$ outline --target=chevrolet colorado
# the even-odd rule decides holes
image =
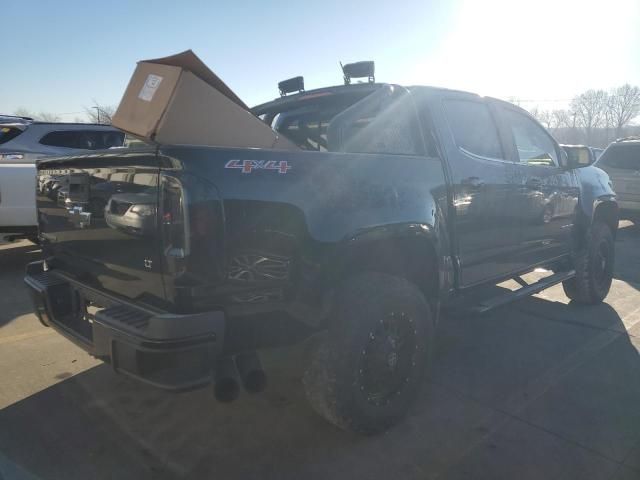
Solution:
[[[254,108],[253,113],[299,146],[300,152],[164,144],[136,151],[118,150],[39,161],[38,176],[65,176],[69,187],[64,206],[38,191],[37,204],[43,260],[28,265],[26,277],[40,319],[119,372],[163,388],[179,390],[213,383],[217,399],[232,400],[242,384],[248,391],[260,391],[267,381],[256,352],[265,348],[292,344],[314,336],[312,358],[302,381],[312,407],[332,423],[364,434],[382,431],[400,420],[415,396],[428,363],[441,308],[453,305],[480,313],[561,282],[572,301],[591,305],[603,301],[611,285],[618,209],[607,175],[596,167],[570,160],[544,128],[524,110],[499,100],[447,89],[368,83],[318,89],[286,96]],[[523,287],[488,297],[473,294],[512,277]],[[520,275],[542,266],[554,272],[536,283],[527,284]]]

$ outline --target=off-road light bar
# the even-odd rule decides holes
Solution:
[[[289,93],[296,92],[304,92],[304,79],[302,76],[298,76],[279,82],[278,85],[279,91],[281,96],[284,96]]]
[[[351,79],[356,78],[367,78],[369,83],[375,83],[375,66],[374,61],[362,61],[344,65],[340,64],[343,72],[345,85],[351,84]]]

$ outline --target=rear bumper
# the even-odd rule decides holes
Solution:
[[[37,315],[43,323],[51,327],[92,355],[112,365],[114,370],[160,388],[179,391],[194,388],[211,382],[216,358],[222,353],[224,344],[225,314],[220,311],[183,315],[154,312],[83,285],[54,270],[44,272],[42,262],[34,262],[27,266],[25,282],[29,288]],[[87,305],[98,305],[103,308],[93,316],[87,315]]]

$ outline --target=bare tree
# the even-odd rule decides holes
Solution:
[[[578,126],[584,129],[587,144],[590,144],[592,141],[594,129],[603,125],[606,119],[606,114],[608,106],[608,94],[603,90],[589,90],[576,97],[571,101],[571,108],[577,121]]]
[[[52,113],[44,112],[39,112],[41,113],[37,114],[35,118],[41,121],[48,122],[59,122],[61,118],[57,115]]]
[[[91,107],[85,107],[86,114],[89,119],[90,123],[108,124],[109,126],[112,122],[112,118],[115,112],[115,106],[100,105],[94,99],[94,105]]]
[[[556,124],[554,116],[552,111],[548,110],[541,110],[535,109],[536,113],[532,113],[548,130],[552,130],[556,128]]]
[[[573,114],[567,110],[563,109],[556,109],[551,112],[554,120],[555,128],[571,128],[575,126],[573,121]]]
[[[511,97],[507,97],[507,101],[517,106],[521,106],[521,101],[518,97],[514,96],[509,96]]]
[[[634,118],[640,114],[640,88],[629,84],[625,84],[612,90],[609,99],[607,111],[611,128],[615,129],[616,138],[622,136],[622,129]]]
[[[17,116],[33,118],[35,120],[49,122],[60,122],[60,117],[54,113],[46,112],[34,113],[23,107],[19,107],[21,108],[16,109],[13,114]]]
[[[19,116],[22,117],[27,117],[34,118],[34,114],[27,109],[23,107],[20,107],[15,110],[14,109],[13,115]]]

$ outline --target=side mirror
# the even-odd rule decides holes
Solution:
[[[585,167],[590,165],[595,162],[595,157],[591,149],[585,146],[568,146],[566,145],[562,147],[566,154],[565,167],[569,169]]]

